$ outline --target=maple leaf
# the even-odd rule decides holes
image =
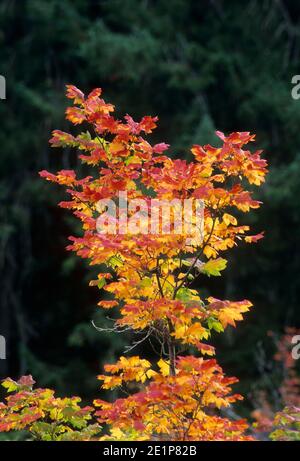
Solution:
[[[66,85],[67,90],[66,95],[69,99],[73,99],[75,104],[80,104],[84,102],[84,93],[75,86],[73,85]]]
[[[2,381],[2,383],[1,383],[4,388],[7,389],[7,392],[13,392],[19,388],[19,387],[18,383],[14,381],[10,378],[6,378],[8,379]]]
[[[204,273],[209,276],[213,275],[214,276],[221,276],[221,272],[220,271],[224,270],[226,268],[227,262],[225,259],[221,258],[216,258],[218,259],[211,259],[200,268],[200,271]]]
[[[54,130],[52,133],[52,137],[49,141],[53,148],[54,147],[64,147],[76,145],[75,137],[68,133],[64,132],[60,130]]]
[[[153,146],[153,152],[156,153],[161,153],[168,149],[171,146],[168,144],[164,143],[160,143]]]
[[[118,305],[118,302],[114,300],[103,300],[98,303],[99,306],[105,308],[105,309],[109,309]]]
[[[170,364],[169,362],[162,359],[160,359],[157,364],[163,376],[169,376],[170,374]]]
[[[83,109],[76,107],[68,107],[66,110],[66,118],[74,124],[76,125],[79,124],[83,123],[86,119],[86,115],[85,114],[84,109]]]
[[[208,308],[211,313],[220,321],[224,328],[229,324],[235,327],[236,323],[235,322],[243,319],[242,314],[249,311],[249,309],[252,305],[251,301],[246,300],[234,302],[230,301],[221,301],[213,297],[209,297],[208,300],[209,303]]]
[[[261,233],[254,235],[250,236],[246,236],[245,239],[246,242],[249,243],[255,243],[259,240],[263,238],[264,238],[264,232],[261,232]]]

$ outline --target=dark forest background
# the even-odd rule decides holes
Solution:
[[[206,0],[198,1],[176,0],[0,0],[0,73],[7,78],[7,98],[0,102],[0,332],[7,339],[7,360],[0,360],[0,377],[31,373],[41,386],[55,387],[60,395],[78,394],[88,399],[96,396],[99,385],[96,376],[105,362],[112,360],[123,351],[127,339],[115,334],[100,334],[91,324],[92,319],[99,325],[106,320],[96,305],[99,300],[99,289],[87,287],[94,274],[79,258],[65,251],[68,236],[80,232],[70,215],[57,207],[61,192],[40,179],[37,171],[76,167],[74,152],[49,149],[48,141],[52,129],[69,130],[69,125],[64,119],[66,83],[73,83],[86,93],[98,85],[104,89],[104,98],[117,105],[119,116],[128,113],[135,119],[147,114],[159,116],[160,124],[152,140],[171,144],[173,156],[189,159],[189,147],[194,143],[216,143],[215,131],[249,131],[257,133],[257,147],[263,148],[270,165],[270,173],[266,183],[256,195],[264,204],[260,210],[247,216],[256,232],[265,230],[267,237],[256,245],[231,250],[226,275],[209,282],[202,290],[225,299],[250,299],[255,306],[238,327],[213,340],[217,346],[217,355],[226,372],[241,378],[240,390],[248,397],[273,377],[271,364],[274,346],[268,331],[280,335],[286,326],[299,327],[300,243],[300,101],[291,98],[292,76],[300,73],[300,5],[299,1],[261,0]],[[252,409],[250,398],[245,405]]]

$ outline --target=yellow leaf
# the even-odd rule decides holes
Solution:
[[[223,221],[227,226],[231,224],[232,225],[237,225],[237,221],[235,217],[229,214],[225,213],[223,216]]]
[[[170,366],[169,361],[165,361],[167,360],[160,359],[157,364],[159,367],[162,375],[165,376],[169,376],[170,374]]]
[[[153,370],[149,369],[151,370],[148,370],[145,374],[148,380],[149,379],[150,379],[156,375],[158,374]]]

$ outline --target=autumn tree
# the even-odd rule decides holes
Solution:
[[[226,377],[214,358],[215,348],[206,343],[213,331],[222,332],[229,325],[235,326],[252,305],[248,300],[237,301],[221,300],[211,297],[205,298],[193,286],[194,281],[204,276],[219,276],[226,267],[224,253],[243,241],[250,243],[258,241],[263,234],[249,235],[249,226],[237,223],[239,215],[260,207],[260,202],[254,199],[246,184],[261,186],[266,173],[266,161],[261,158],[261,151],[252,152],[244,147],[256,138],[248,132],[237,132],[226,136],[220,132],[216,133],[223,143],[220,147],[194,145],[191,150],[195,161],[174,160],[164,153],[170,147],[164,143],[152,145],[144,137],[156,128],[157,117],[145,116],[137,123],[127,114],[122,121],[113,117],[114,106],[101,98],[101,89],[95,89],[87,96],[74,86],[68,85],[67,96],[75,103],[65,111],[67,119],[75,125],[87,125],[88,129],[76,135],[55,130],[50,142],[53,147],[69,147],[78,149],[80,160],[90,167],[91,175],[79,178],[74,170],[62,170],[54,174],[44,171],[40,172],[41,177],[64,186],[71,199],[60,203],[61,207],[71,210],[82,223],[83,235],[79,237],[70,236],[71,244],[67,247],[100,268],[97,280],[90,282],[107,292],[111,298],[99,301],[99,307],[113,312],[114,322],[111,331],[131,330],[135,339],[129,350],[149,339],[158,356],[153,363],[136,355],[122,356],[116,363],[105,365],[105,373],[98,376],[104,389],[118,388],[127,394],[112,403],[95,399],[98,421],[109,425],[111,438],[126,439],[183,440],[248,440],[247,425],[244,420],[232,421],[218,412],[243,398],[232,392],[232,386],[238,379]],[[153,214],[153,204],[172,204],[166,225],[164,208]]]

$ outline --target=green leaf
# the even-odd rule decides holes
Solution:
[[[179,289],[176,295],[176,299],[178,299],[182,301],[188,301],[192,299],[193,299],[193,294],[190,289],[186,288],[187,287],[183,287]]]
[[[7,380],[2,381],[2,385],[7,391],[8,392],[13,392],[19,389],[19,385],[14,381],[10,378],[5,379]]]
[[[135,163],[139,160],[137,156],[136,155],[133,155],[129,156],[127,159],[126,157],[125,164],[125,165],[129,165],[133,163]]]
[[[105,278],[101,278],[100,280],[99,278],[99,281],[97,285],[99,289],[100,289],[104,288],[102,287],[105,286],[106,282]]]
[[[139,283],[139,287],[143,288],[151,286],[152,282],[151,283],[151,278],[147,277],[144,277],[142,281]]]
[[[218,258],[216,259],[212,259],[210,260],[202,266],[201,271],[203,273],[209,276],[221,276],[220,270],[221,271],[225,269],[227,264],[227,260],[222,258]]]
[[[116,256],[113,256],[108,260],[107,264],[114,269],[114,268],[122,266],[123,264],[122,260]]]
[[[209,317],[207,321],[209,329],[212,330],[214,330],[219,333],[224,331],[224,329],[221,323],[216,319],[212,317]]]

